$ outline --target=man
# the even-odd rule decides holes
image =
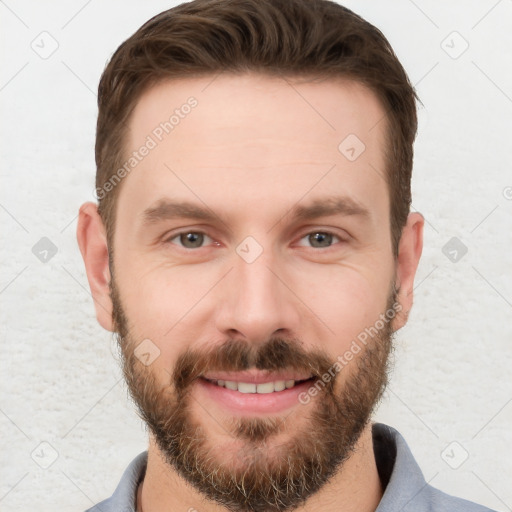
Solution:
[[[371,415],[387,383],[387,365],[393,334],[405,324],[412,305],[414,277],[422,249],[423,217],[409,211],[413,145],[417,123],[414,90],[385,37],[374,27],[340,5],[320,0],[200,0],[165,11],[145,24],[115,52],[101,79],[96,149],[98,205],[88,202],[81,207],[77,234],[100,324],[118,335],[127,385],[149,430],[149,448],[130,464],[113,496],[90,510],[100,511],[313,511],[486,510],[478,505],[442,494],[426,483],[402,436],[390,427],[371,423]]]

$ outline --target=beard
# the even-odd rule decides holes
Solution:
[[[134,353],[137,343],[129,333],[128,322],[112,272],[111,289],[114,321],[121,353],[124,376],[140,416],[146,424],[167,464],[205,497],[233,512],[285,512],[297,508],[320,489],[339,471],[354,449],[385,389],[393,334],[390,322],[386,322],[353,360],[330,379],[325,377],[335,364],[333,357],[320,350],[304,350],[299,339],[272,338],[263,344],[255,344],[231,338],[221,345],[202,350],[183,349],[167,382],[158,382],[150,366],[144,366]],[[294,370],[306,371],[313,376],[312,384],[320,391],[307,405],[295,405],[287,416],[214,418],[229,437],[229,447],[214,442],[199,414],[192,407],[212,415],[190,392],[195,382],[207,371],[244,371],[252,368],[264,371]],[[388,310],[396,301],[396,291],[394,287],[388,301]]]

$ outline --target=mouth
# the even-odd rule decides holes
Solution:
[[[266,394],[283,391],[286,389],[290,389],[305,382],[312,381],[314,377],[298,380],[291,379],[283,380],[277,380],[259,383],[229,380],[217,379],[219,380],[202,378],[204,380],[219,387],[223,387],[230,390],[246,394]]]
[[[201,397],[209,402],[213,402],[222,409],[232,414],[257,415],[282,412],[300,404],[299,396],[310,388],[314,381],[314,376],[288,372],[269,372],[249,371],[247,372],[218,372],[205,374],[197,380],[197,387]]]

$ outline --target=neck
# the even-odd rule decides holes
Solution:
[[[293,512],[337,512],[341,509],[345,512],[374,512],[382,497],[383,491],[376,465],[373,448],[371,425],[367,425],[350,456],[339,470],[317,493],[313,495],[300,507]],[[191,486],[166,463],[153,439],[149,438],[148,461],[144,482],[140,484],[137,494],[137,512],[157,512],[171,510],[181,510],[207,512],[228,512],[227,508],[208,500]]]

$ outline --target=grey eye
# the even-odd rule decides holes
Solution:
[[[201,248],[206,240],[212,240],[208,236],[202,233],[198,232],[185,232],[178,234],[168,241],[182,246],[182,247],[189,249]],[[178,240],[178,242],[174,241]]]
[[[313,232],[303,237],[301,241],[307,239],[308,246],[316,248],[326,248],[330,246],[337,241],[340,241],[339,237],[331,233],[318,231],[319,232]],[[304,245],[303,243],[299,245]]]

